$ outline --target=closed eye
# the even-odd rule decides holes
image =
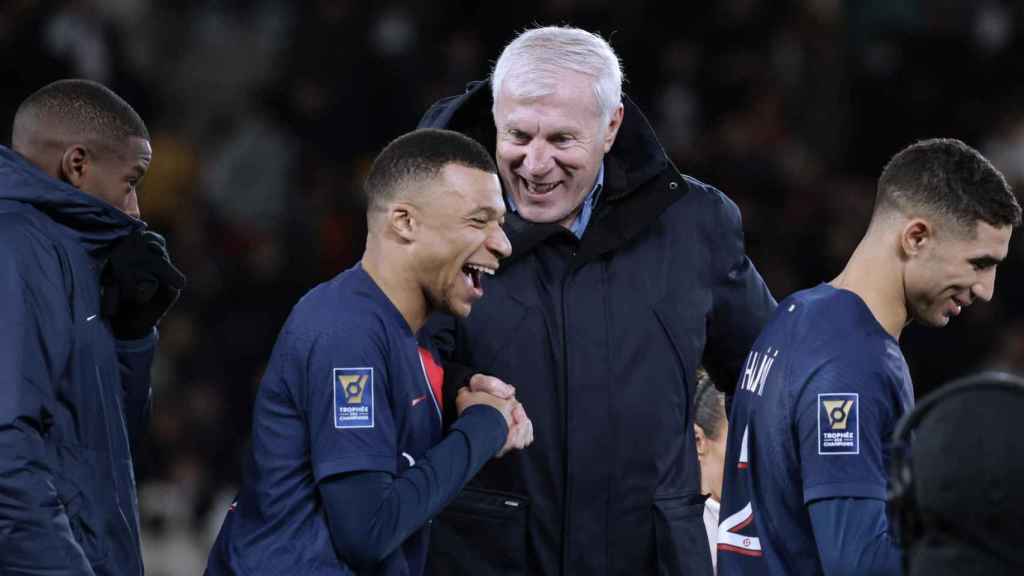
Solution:
[[[143,179],[141,178],[133,178],[135,177],[127,179],[128,188],[127,195],[135,193],[139,201],[142,199],[143,191],[141,187]]]
[[[989,257],[978,258],[970,259],[969,262],[972,266],[974,270],[979,271],[990,269],[995,267],[999,262],[997,259]]]
[[[976,272],[981,272],[993,269],[1000,261],[991,257],[986,256],[981,258],[973,258],[967,261],[971,262],[971,267]]]
[[[515,141],[521,143],[525,143],[530,140],[530,136],[524,132],[520,130],[515,129],[511,129],[506,133]]]
[[[127,175],[126,180],[129,186],[133,187],[137,187],[141,183],[145,176],[145,171],[135,168]]]

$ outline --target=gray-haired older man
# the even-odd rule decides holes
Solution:
[[[622,70],[612,47],[597,35],[576,28],[548,27],[525,31],[506,47],[493,70],[490,87],[477,82],[464,94],[438,102],[424,117],[420,126],[447,127],[493,144],[509,212],[505,226],[514,252],[488,286],[489,297],[467,319],[435,318],[431,325],[434,337],[448,352],[448,394],[463,385],[500,392],[507,381],[532,416],[536,443],[528,450],[489,464],[434,524],[430,559],[436,574],[712,574],[691,419],[695,369],[703,362],[717,382],[734,383],[747,350],[776,303],[744,252],[739,210],[721,191],[677,172],[643,115],[621,91]]]

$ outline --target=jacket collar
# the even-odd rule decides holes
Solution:
[[[64,182],[54,179],[13,150],[0,145],[0,201],[11,201],[31,205],[65,228],[70,235],[94,258],[102,261],[114,241],[134,231],[145,227],[145,223],[126,214],[107,203],[81,191]]]

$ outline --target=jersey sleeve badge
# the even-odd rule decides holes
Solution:
[[[374,428],[374,400],[373,367],[356,367],[354,368],[333,368],[334,426],[338,429]]]
[[[818,455],[859,454],[859,420],[858,416],[859,402],[859,395],[855,393],[824,393],[818,395]]]

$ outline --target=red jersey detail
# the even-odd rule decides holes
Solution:
[[[429,351],[421,345],[418,350],[429,380],[430,385],[437,403],[439,410],[443,410],[442,383],[443,385],[444,373],[443,368],[435,362],[433,357]]]

